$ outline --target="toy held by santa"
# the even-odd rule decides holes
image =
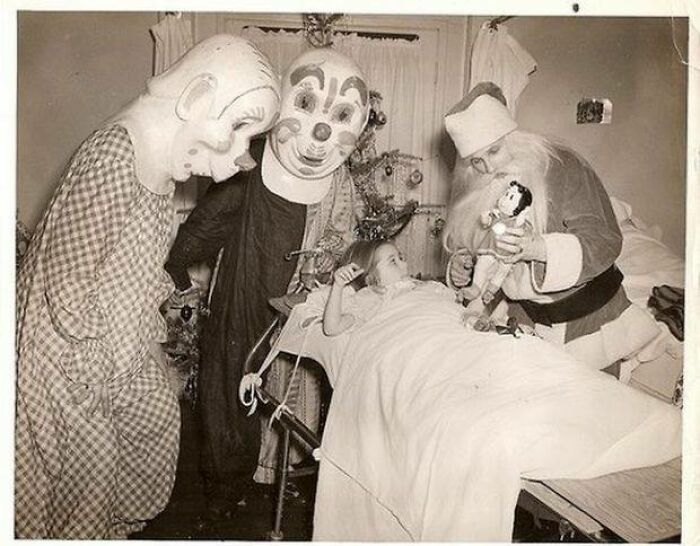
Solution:
[[[496,242],[499,236],[504,235],[509,227],[515,227],[527,230],[532,230],[532,225],[529,218],[532,195],[528,188],[516,180],[511,180],[503,194],[499,198],[494,208],[483,213],[480,218],[481,225],[485,232],[484,236],[477,249],[478,257],[474,266],[472,285],[461,289],[461,296],[466,300],[475,300],[479,298],[487,305],[491,302],[510,271],[512,264],[503,260],[508,256],[499,253]]]

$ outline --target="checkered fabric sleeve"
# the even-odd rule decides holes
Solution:
[[[109,132],[89,142],[90,148],[81,150],[66,174],[64,185],[48,219],[47,232],[49,238],[47,246],[47,280],[46,295],[52,320],[59,332],[67,338],[79,340],[101,337],[105,327],[103,310],[98,305],[96,292],[98,267],[116,244],[128,215],[134,176],[131,149],[127,140],[110,138]]]

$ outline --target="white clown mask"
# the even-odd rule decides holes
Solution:
[[[148,81],[148,94],[157,97],[177,99],[176,114],[183,122],[175,135],[171,149],[171,170],[173,179],[183,181],[194,175],[209,176],[218,182],[229,178],[242,169],[251,169],[256,165],[248,151],[251,138],[268,130],[277,119],[280,100],[278,79],[267,58],[250,42],[242,38],[228,35],[217,35],[200,42],[165,72]]]
[[[294,202],[311,203],[320,201],[328,190],[333,173],[356,148],[358,138],[366,124],[369,112],[369,92],[364,75],[357,65],[346,56],[328,48],[320,48],[307,51],[293,61],[283,78],[282,99],[279,119],[270,133],[263,160],[263,180],[270,190]]]

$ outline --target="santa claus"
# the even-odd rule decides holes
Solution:
[[[502,285],[506,298],[520,304],[541,336],[559,344],[588,365],[601,369],[635,354],[658,334],[658,326],[642,309],[630,302],[621,283],[623,276],[614,263],[621,251],[622,238],[608,194],[592,167],[573,150],[538,135],[519,130],[498,87],[489,81],[477,84],[445,117],[445,125],[460,155],[456,168],[452,200],[443,240],[447,250],[456,254],[449,267],[449,276],[457,289],[469,284],[473,255],[483,234],[478,223],[482,211],[492,208],[508,181],[515,178],[532,191],[531,215],[533,230],[527,231],[520,227],[508,227],[497,239],[496,248],[514,265]]]

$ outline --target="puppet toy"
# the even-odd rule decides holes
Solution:
[[[301,282],[307,282],[311,268],[324,273],[320,256],[339,256],[351,241],[356,223],[352,180],[342,165],[354,150],[369,116],[369,91],[363,74],[354,61],[330,48],[307,49],[289,65],[283,77],[280,116],[266,138],[254,142],[250,151],[258,166],[219,185],[212,185],[180,228],[166,266],[180,291],[191,286],[186,267],[218,258],[217,275],[212,281],[210,313],[203,334],[198,400],[202,418],[202,469],[208,501],[207,518],[218,519],[227,515],[250,489],[260,453],[261,431],[259,419],[246,417],[247,409],[238,402],[238,386],[244,374],[245,355],[275,316],[267,301],[293,291]],[[312,379],[297,373],[299,393],[294,411],[311,429],[318,420],[319,399]],[[267,385],[278,394],[283,391],[289,372],[287,364],[272,366]],[[278,449],[264,438],[262,461],[274,456]],[[264,464],[266,476],[255,478],[265,482],[274,477],[274,464]],[[316,261],[300,272],[304,261],[297,258],[317,253]],[[334,261],[328,258],[325,270],[330,270]]]
[[[496,207],[483,213],[480,219],[481,225],[486,231],[485,235],[477,250],[478,257],[474,269],[472,284],[460,291],[465,300],[473,300],[480,297],[486,305],[493,299],[511,268],[511,264],[503,261],[504,256],[499,255],[496,248],[496,238],[506,232],[507,227],[523,227],[527,229],[532,229],[531,223],[527,219],[532,201],[532,195],[529,189],[513,179],[497,202]]]
[[[251,137],[268,129],[276,120],[279,104],[279,83],[265,56],[245,39],[221,34],[198,43],[167,70],[149,80],[143,93],[89,136],[72,157],[37,228],[17,278],[17,390],[15,442],[15,534],[22,538],[120,539],[140,529],[166,506],[174,483],[179,447],[180,419],[178,402],[166,375],[162,346],[167,329],[158,309],[172,291],[172,282],[164,270],[174,212],[172,200],[175,183],[199,174],[221,181],[252,165],[248,148]]]

